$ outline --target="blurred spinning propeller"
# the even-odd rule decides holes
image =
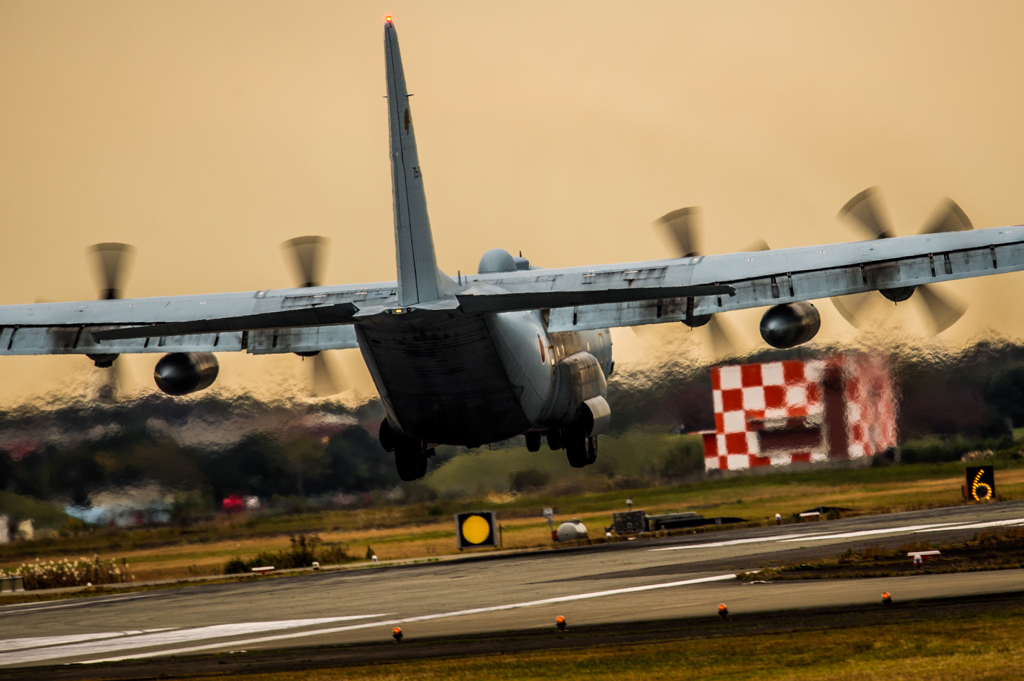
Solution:
[[[321,270],[329,240],[319,236],[304,236],[291,239],[282,244],[282,249],[291,256],[289,260],[292,265],[300,287],[315,287],[321,284]],[[310,386],[312,394],[318,397],[325,397],[342,392],[344,382],[340,371],[332,367],[325,351],[295,353],[305,358],[312,358]]]
[[[701,236],[699,224],[699,209],[695,207],[687,207],[670,212],[658,219],[654,223],[676,258],[697,257],[701,255]],[[735,334],[728,331],[726,326],[717,314],[698,317],[694,319],[694,327],[706,326],[711,347],[716,357],[724,357],[736,354],[739,345],[734,340]],[[767,251],[770,247],[761,239],[743,251]]]
[[[88,250],[93,262],[95,275],[99,285],[99,300],[115,300],[121,298],[123,279],[134,248],[127,244],[110,242],[91,245]],[[105,369],[102,382],[99,388],[99,399],[106,401],[114,401],[122,389],[124,378],[121,365],[116,362],[119,354],[88,354],[97,367]]]
[[[920,309],[926,315],[935,334],[941,333],[961,318],[968,308],[967,303],[948,294],[944,295],[937,292],[935,284],[925,284],[914,287],[902,287],[831,298],[836,309],[848,322],[857,327],[863,326],[876,316],[870,310],[884,299],[897,303],[909,299],[915,292],[919,293]],[[883,239],[896,236],[883,210],[877,188],[868,188],[852,198],[839,212],[837,219],[851,218],[875,239]],[[946,198],[937,208],[920,233],[925,234],[972,230],[973,226],[964,212],[953,200]]]

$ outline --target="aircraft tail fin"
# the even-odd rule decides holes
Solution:
[[[422,174],[419,163],[409,100],[397,37],[393,23],[389,17],[385,24],[386,69],[395,228],[398,289],[397,293],[400,306],[433,301],[454,292],[455,288],[451,279],[438,269],[426,203]]]

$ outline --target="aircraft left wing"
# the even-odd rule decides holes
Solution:
[[[319,287],[221,294],[0,306],[0,354],[101,354],[155,352],[206,352],[247,350],[253,354],[308,351],[357,347],[354,330],[349,325],[362,305],[378,306],[394,302],[395,286],[391,281],[382,284]]]

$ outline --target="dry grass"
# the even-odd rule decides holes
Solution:
[[[591,537],[602,537],[613,511],[625,510],[624,497],[632,495],[634,506],[655,513],[693,510],[708,516],[733,516],[760,522],[769,521],[777,512],[786,517],[818,505],[846,507],[864,514],[963,504],[960,491],[962,476],[951,477],[863,481],[864,475],[838,473],[805,481],[799,476],[773,475],[747,480],[727,480],[681,487],[584,494],[554,499],[513,498],[469,501],[455,510],[486,507],[497,510],[505,548],[522,549],[552,545],[548,524],[539,516],[543,506],[554,505],[560,521],[579,517],[588,527]],[[362,557],[370,545],[381,560],[429,558],[456,553],[454,522],[448,513],[427,521],[411,519],[408,507],[385,507],[323,513],[305,521],[310,530],[318,532],[325,542],[348,544],[350,556]],[[225,563],[235,555],[247,560],[262,551],[277,551],[289,546],[289,524],[302,525],[298,519],[284,519],[274,535],[201,541],[187,540],[153,547],[135,548],[96,547],[83,550],[83,556],[96,554],[105,559],[127,559],[137,580],[146,580],[220,574]],[[1002,499],[1024,499],[1024,467],[998,471],[997,488]],[[24,556],[0,562],[0,568],[10,568],[27,561]],[[224,522],[225,532],[235,529],[240,521]],[[29,557],[47,559],[56,553],[41,552]],[[910,467],[901,467],[900,478],[905,478]],[[203,537],[216,537],[216,532],[207,532]]]
[[[329,681],[346,680],[400,681],[507,679],[585,679],[589,681],[617,680],[684,679],[832,680],[845,681],[936,678],[962,680],[1020,678],[1024,663],[1024,639],[1018,634],[1024,626],[1024,610],[1018,609],[992,614],[959,618],[749,636],[663,642],[654,644],[617,645],[388,664],[340,669],[222,677],[239,681]]]

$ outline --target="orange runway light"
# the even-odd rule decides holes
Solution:
[[[882,597],[882,603],[887,606],[892,604],[892,600],[891,595],[887,592],[883,592]]]
[[[726,618],[728,615],[728,610],[727,606],[723,603],[718,606],[718,613],[722,618]]]
[[[565,631],[567,624],[566,619],[560,615],[556,617],[556,625],[559,631]]]
[[[396,642],[400,642],[403,637],[403,633],[400,627],[394,627],[392,635]]]

